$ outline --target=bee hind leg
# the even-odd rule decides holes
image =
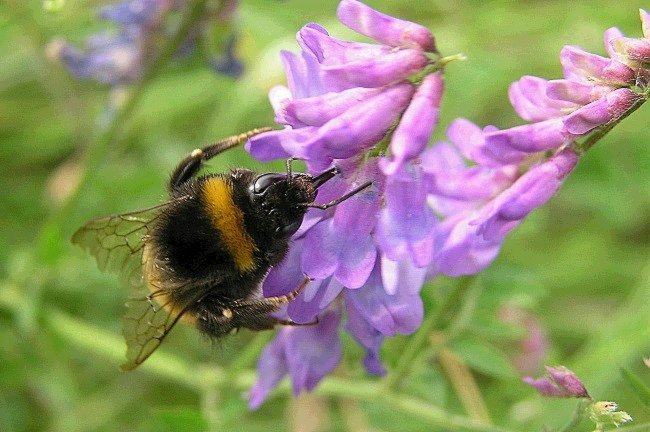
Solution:
[[[268,126],[263,128],[259,128],[221,140],[200,149],[195,149],[184,159],[180,162],[172,174],[168,186],[170,191],[174,191],[195,175],[197,174],[204,162],[216,156],[222,152],[238,145],[242,143],[251,137],[264,132],[271,130]]]

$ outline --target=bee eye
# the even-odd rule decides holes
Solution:
[[[265,193],[268,187],[277,182],[286,180],[286,175],[277,173],[268,173],[260,176],[256,179],[250,187],[251,192],[257,195],[261,195]]]

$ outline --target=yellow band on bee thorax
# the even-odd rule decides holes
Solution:
[[[252,239],[245,228],[243,211],[233,202],[232,189],[223,179],[217,177],[206,180],[203,189],[203,197],[207,213],[214,228],[218,231],[225,246],[240,271],[248,271],[254,268],[254,253],[256,248]]]

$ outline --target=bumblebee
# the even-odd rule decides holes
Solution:
[[[95,219],[88,222],[73,235],[72,241],[90,252],[96,259],[100,269],[121,273],[131,286],[144,292],[128,301],[123,331],[127,344],[127,361],[121,368],[127,370],[135,368],[150,356],[179,321],[187,322],[209,337],[218,338],[242,328],[254,330],[267,330],[279,325],[299,325],[273,316],[282,306],[293,300],[309,282],[307,276],[295,289],[283,296],[263,298],[259,294],[260,285],[270,268],[280,263],[287,253],[291,236],[297,231],[308,208],[328,209],[370,186],[368,181],[335,200],[325,204],[314,203],[319,187],[339,173],[336,167],[331,168],[316,176],[291,172],[291,158],[287,162],[287,173],[259,173],[238,167],[225,174],[197,175],[204,162],[268,129],[262,128],[223,140],[193,152],[178,164],[169,181],[169,201],[147,209]]]

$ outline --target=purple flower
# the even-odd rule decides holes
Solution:
[[[63,63],[74,76],[113,86],[131,83],[141,78],[144,72],[158,54],[162,42],[170,32],[169,17],[173,11],[181,11],[187,6],[184,0],[127,0],[112,5],[104,6],[98,13],[99,18],[117,25],[116,32],[103,32],[92,35],[87,39],[84,48],[80,49],[59,39],[55,39],[48,48],[49,54]],[[215,70],[234,76],[241,73],[241,64],[234,56],[234,45],[235,41],[234,37],[227,41],[224,55],[210,61]],[[194,40],[201,32],[199,28],[205,24],[200,21],[190,33],[190,37],[178,51],[183,54],[194,49]],[[227,3],[233,7],[237,2],[231,0]],[[207,15],[203,20],[212,18]]]
[[[560,58],[563,68],[565,78],[570,80],[586,82],[594,81],[610,85],[632,85],[635,81],[635,74],[633,70],[625,64],[613,59],[608,59],[585,51],[579,47],[573,46],[565,46],[560,54]]]
[[[306,274],[314,279],[287,308],[287,316],[300,324],[323,318],[343,300],[347,317],[345,328],[366,351],[364,365],[370,374],[385,374],[379,351],[384,337],[411,333],[419,327],[423,317],[423,306],[419,294],[432,260],[436,217],[427,203],[427,178],[420,159],[436,124],[443,87],[442,72],[426,74],[412,83],[408,79],[433,62],[425,51],[434,51],[433,36],[423,27],[383,15],[358,2],[343,0],[339,9],[345,23],[368,34],[383,34],[382,40],[392,46],[342,41],[332,37],[318,24],[307,24],[296,36],[303,51],[299,54],[282,53],[289,86],[272,88],[269,96],[278,122],[286,128],[255,136],[246,145],[252,155],[261,160],[294,157],[304,159],[312,173],[336,164],[342,173],[319,190],[317,202],[328,202],[370,179],[372,186],[328,211],[310,209],[284,261],[270,271],[263,285],[264,296],[278,295],[294,288]],[[272,373],[268,379],[260,377],[251,401],[255,407],[278,381]],[[392,151],[389,158],[360,158],[384,139]],[[278,350],[267,349],[260,361],[261,370],[278,363]],[[303,381],[293,368],[280,368],[281,373],[290,373],[295,386]],[[305,327],[291,328],[292,335],[308,338]],[[307,367],[319,359],[305,356],[302,363]],[[271,347],[281,343],[283,330]]]
[[[306,127],[290,128],[280,131],[273,131],[258,135],[250,139],[246,146],[247,150],[256,158],[265,161],[292,156],[311,161],[318,161],[349,158],[371,146],[382,138],[408,103],[413,93],[413,87],[407,83],[401,83],[386,88],[361,102],[354,105],[350,99],[355,98],[356,94],[350,92],[342,97],[351,98],[346,101],[339,101],[340,104],[346,104],[350,106],[347,110],[330,119],[321,126],[306,125]],[[310,98],[313,103],[312,109],[316,110],[324,102],[323,98],[332,97],[328,94],[320,98]],[[285,114],[281,111],[277,116],[281,117]],[[336,113],[336,109],[329,114]]]
[[[282,52],[288,85],[274,87],[269,94],[277,122],[285,128],[254,136],[245,147],[255,158],[265,161],[291,157],[303,159],[312,174],[336,165],[340,174],[320,188],[316,201],[326,203],[369,181],[371,186],[329,210],[309,209],[282,263],[271,269],[262,286],[265,297],[285,294],[295,288],[306,275],[313,279],[286,309],[287,317],[297,323],[323,323],[323,317],[346,315],[344,329],[365,349],[364,366],[370,374],[385,374],[380,352],[384,338],[416,331],[424,318],[420,292],[425,281],[443,274],[452,277],[475,274],[486,268],[496,257],[506,236],[537,208],[547,203],[579,162],[576,141],[624,117],[644,96],[635,89],[646,84],[612,45],[613,59],[593,55],[573,46],[565,47],[561,54],[565,79],[549,81],[531,76],[524,77],[510,87],[510,99],[518,114],[530,123],[503,130],[490,126],[482,128],[465,119],[454,120],[446,131],[450,141],[428,145],[437,123],[444,86],[443,69],[431,33],[422,26],[384,15],[354,0],[341,0],[338,17],[346,25],[381,44],[350,42],[334,38],[318,24],[308,24],[298,32],[299,54]],[[327,331],[317,332],[311,326],[282,329],[260,358],[260,376],[251,394],[251,406],[258,406],[283,375],[290,374],[296,392],[310,389],[334,367],[340,355],[339,335],[333,331],[340,319],[328,318]],[[586,395],[573,375],[561,369],[548,369],[552,377],[532,382],[549,394]],[[623,35],[610,29],[604,39],[616,42]],[[321,353],[323,340],[334,346],[333,352]]]
[[[509,90],[509,95],[511,103],[521,118],[528,121],[541,121],[559,117],[578,108],[577,104],[573,102],[550,97],[547,93],[548,82],[544,79],[532,76],[525,76],[518,81],[512,84]]]
[[[395,174],[405,163],[414,159],[420,155],[428,143],[438,119],[440,100],[443,94],[444,82],[441,74],[437,73],[426,76],[409,105],[402,116],[402,120],[396,129],[390,143],[391,159],[380,159],[379,166],[386,175]]]
[[[377,251],[371,234],[374,228],[374,218],[379,208],[379,194],[377,190],[371,190],[357,195],[337,206],[334,217],[319,223],[306,233],[305,242],[311,246],[304,248],[302,256],[302,268],[305,274],[315,279],[323,279],[333,275],[340,283],[349,288],[359,288],[365,283],[373,268],[377,255]]]
[[[367,351],[363,361],[364,366],[370,374],[382,376],[387,372],[381,361],[379,352],[383,341],[383,335],[368,322],[357,308],[353,302],[346,302],[347,321],[345,325],[345,330]]]
[[[617,28],[609,29],[606,33],[605,39],[606,47],[610,56],[615,57],[624,63],[628,63],[632,67],[636,67],[641,66],[643,69],[643,64],[650,62],[650,37],[648,12],[640,8],[640,15],[644,37],[642,38],[633,38],[625,37],[623,33]],[[648,73],[646,68],[645,72],[646,78]]]
[[[396,47],[414,47],[429,52],[436,52],[434,37],[427,28],[415,23],[394,18],[377,11],[356,0],[342,0],[338,7],[337,14],[340,21],[345,25],[355,31],[371,38],[386,45]]]
[[[397,49],[387,46],[343,41],[330,37],[322,27],[308,26],[302,28],[298,35],[298,40],[305,51],[314,56],[319,63],[322,76],[331,90],[342,90],[353,87],[379,87],[403,80],[422,69],[428,63],[428,58],[421,50],[409,48]]]
[[[379,211],[375,237],[380,250],[385,256],[394,261],[408,259],[419,267],[426,267],[431,261],[433,256],[434,234],[436,219],[433,211],[427,203],[427,187],[421,167],[410,165],[395,173],[387,178],[384,192],[385,206]]]
[[[546,94],[550,99],[561,100],[574,103],[578,105],[585,105],[595,101],[601,98],[613,90],[613,87],[604,85],[593,85],[595,84],[568,80],[554,80],[546,82],[545,89]],[[523,119],[528,119],[522,116]]]
[[[346,291],[346,303],[353,303],[356,309],[372,327],[385,336],[394,336],[398,334],[411,334],[420,326],[423,316],[423,304],[418,293],[424,278],[424,269],[419,271],[415,266],[397,276],[398,282],[394,293],[387,292],[382,275],[381,267],[386,263],[385,259],[376,264],[366,284],[359,288]],[[409,282],[413,282],[419,272],[422,276],[419,281],[419,285],[410,285]]]
[[[250,391],[249,405],[252,410],[258,408],[270,392],[288,372],[292,376],[293,391],[296,396],[303,391],[311,391],[321,379],[332,371],[339,363],[342,352],[341,344],[338,335],[338,329],[341,316],[339,311],[331,310],[319,316],[319,321],[316,325],[299,327],[286,327],[280,330],[274,341],[265,348],[258,362],[259,371],[263,373]]]
[[[442,274],[452,277],[475,274],[480,272],[488,266],[497,256],[501,247],[501,240],[488,240],[478,234],[478,226],[470,224],[476,219],[476,214],[473,210],[456,214],[447,218],[439,224],[439,228],[436,233],[436,253],[429,272],[429,278]]]
[[[563,118],[563,124],[567,132],[576,135],[583,135],[589,132],[593,129],[599,126],[607,123],[619,117],[633,106],[641,97],[641,96],[626,88],[622,88],[616,90],[589,104],[582,107]]]
[[[223,53],[209,60],[209,64],[214,71],[220,74],[235,78],[239,78],[244,72],[244,65],[240,59],[236,55],[236,50],[237,38],[235,34],[232,34],[227,40],[223,49]]]
[[[142,52],[131,37],[125,34],[115,36],[104,33],[99,33],[87,39],[85,50],[81,50],[58,39],[51,42],[48,48],[49,53],[54,57],[60,59],[73,75],[83,79],[90,79],[103,84],[115,85],[133,81],[140,77],[143,69]]]
[[[477,233],[487,240],[497,240],[502,239],[513,229],[534,209],[544,204],[552,197],[575,166],[578,160],[578,154],[570,149],[566,149],[548,160],[532,168],[522,176],[509,188],[500,194],[482,208],[478,217],[470,223],[478,226]]]
[[[564,366],[559,366],[555,367],[545,366],[549,376],[536,379],[530,377],[526,377],[522,380],[527,384],[535,388],[538,392],[544,396],[563,398],[590,398],[590,397],[584,385],[575,374]]]
[[[522,339],[517,342],[514,363],[519,372],[527,374],[535,373],[542,366],[547,353],[549,342],[546,332],[537,316],[533,313],[515,304],[505,304],[498,312],[499,319],[505,323],[509,324],[513,324],[523,329],[526,332]]]

